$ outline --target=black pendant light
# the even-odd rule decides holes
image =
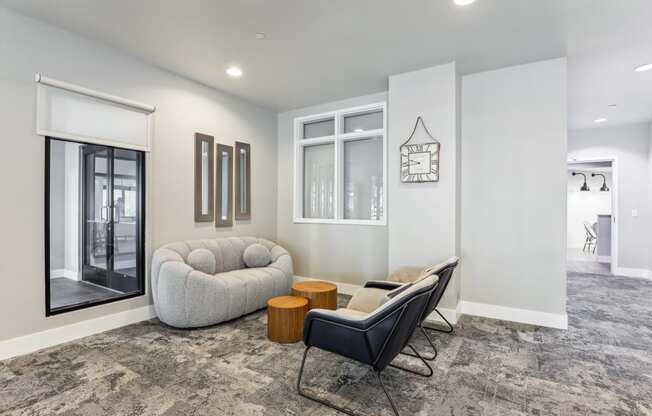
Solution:
[[[591,177],[600,176],[603,178],[603,184],[601,188],[600,189],[601,192],[609,192],[610,190],[606,183],[606,179],[605,175],[601,174],[592,173]]]
[[[589,189],[586,179],[586,175],[582,173],[577,172],[574,172],[573,171],[572,176],[581,175],[584,177],[584,182],[581,188],[580,187],[580,191],[586,192],[590,191],[590,187]]]

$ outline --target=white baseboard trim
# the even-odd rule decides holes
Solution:
[[[453,325],[457,324],[458,320],[458,313],[456,309],[442,308],[437,308],[438,311]],[[426,318],[425,323],[444,323],[438,315],[434,312]]]
[[[7,340],[0,341],[0,360],[30,353],[42,349],[71,341],[102,332],[150,319],[156,316],[153,305],[147,306],[121,312],[47,330]]]
[[[563,314],[555,314],[486,304],[462,301],[457,304],[457,309],[437,308],[442,315],[454,325],[458,322],[459,317],[464,314],[502,320],[548,327],[560,329],[567,329],[567,315]],[[362,286],[359,285],[326,280],[337,285],[339,294],[351,295]],[[325,280],[327,279],[318,279],[295,275],[295,281]],[[426,319],[426,322],[442,322],[438,316],[434,313]]]
[[[494,305],[464,301],[461,301],[461,313],[465,315],[470,315],[502,320],[560,329],[568,329],[567,314],[556,314]]]
[[[652,270],[632,268],[617,267],[615,271],[615,275],[619,276],[630,277],[641,278],[645,279],[652,280]]]
[[[50,271],[50,278],[57,278],[64,277],[73,280],[80,280],[79,277],[79,273],[75,271],[64,269],[55,269]]]

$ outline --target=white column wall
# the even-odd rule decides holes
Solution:
[[[388,192],[388,266],[390,272],[404,266],[423,266],[435,264],[457,253],[458,239],[457,231],[458,217],[457,195],[458,189],[458,117],[457,113],[458,85],[455,62],[389,77]],[[409,137],[418,116],[422,117],[431,134],[441,143],[439,183],[401,183],[399,149],[401,144]],[[459,297],[459,283],[456,275],[449,285],[441,304],[443,308],[456,309]],[[424,139],[420,131],[416,139]]]
[[[566,310],[566,162],[567,154],[566,59],[551,60],[470,75],[463,77],[462,122],[462,308],[512,320],[532,321],[553,326],[564,326]]]

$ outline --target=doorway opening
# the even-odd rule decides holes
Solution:
[[[94,145],[69,141],[48,137],[46,141],[46,192],[45,196],[46,274],[46,315],[51,315],[132,297],[144,295],[144,256],[145,192],[144,188],[145,166],[143,152],[106,146]]]
[[[615,160],[601,160],[579,161],[573,160],[568,163],[567,234],[567,263],[569,272],[605,275],[612,275],[617,265],[616,200]]]

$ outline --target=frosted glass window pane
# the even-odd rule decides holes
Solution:
[[[334,144],[319,145],[304,147],[303,198],[303,218],[334,218]]]
[[[247,186],[247,179],[246,175],[247,171],[247,153],[245,149],[240,149],[240,153],[238,156],[240,159],[239,165],[240,169],[240,182],[239,180],[240,188],[240,201],[239,206],[241,214],[246,213],[248,208],[247,193],[246,184]]]
[[[201,192],[202,206],[202,215],[207,215],[209,211],[209,180],[210,182],[209,173],[209,145],[208,141],[202,141],[201,146],[201,173],[202,177],[201,182],[202,188]]]
[[[375,111],[371,112],[345,116],[344,119],[344,133],[360,132],[368,130],[381,129],[383,128],[383,111]]]
[[[230,203],[228,191],[229,189],[229,154],[226,152],[222,152],[222,161],[221,165],[222,169],[221,176],[221,187],[222,193],[221,198],[221,206],[222,220],[227,220],[228,204]]]
[[[322,120],[310,122],[303,124],[303,138],[306,139],[320,137],[330,136],[334,135],[335,131],[334,126],[334,119],[329,119],[325,120]]]
[[[344,219],[370,220],[380,220],[384,212],[383,201],[383,145],[382,137],[344,142]]]

